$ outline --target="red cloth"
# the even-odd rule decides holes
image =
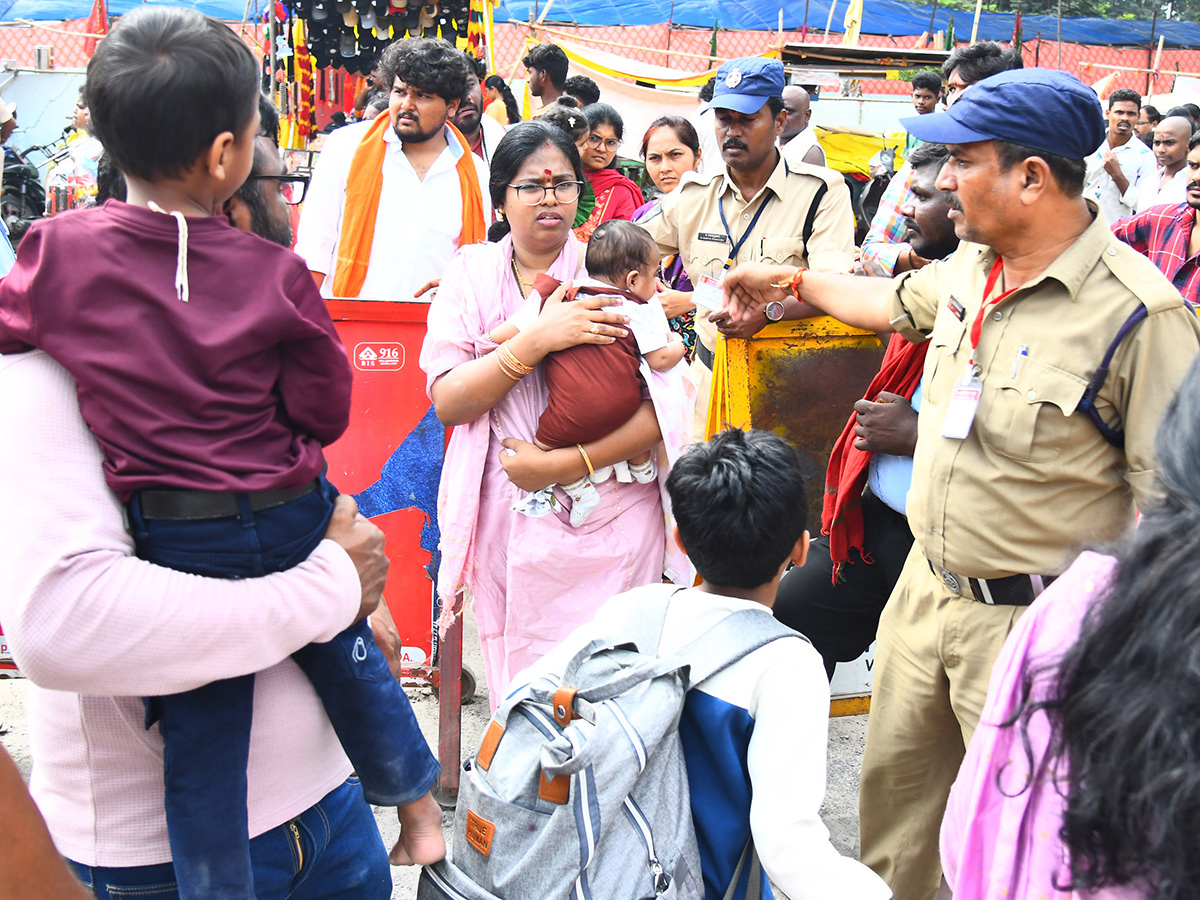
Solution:
[[[822,517],[822,533],[828,536],[835,584],[851,549],[862,550],[864,533],[861,505],[861,494],[866,481],[872,453],[854,448],[857,413],[852,411],[846,426],[834,445],[827,470]],[[921,379],[928,343],[913,344],[898,334],[893,334],[880,368],[865,392],[864,399],[873,400],[884,390],[911,399]]]
[[[321,474],[322,446],[340,437],[350,418],[351,369],[327,309],[302,259],[285,248],[232,227],[223,216],[187,217],[190,302],[180,302],[174,287],[180,234],[172,217],[111,200],[100,207],[69,212],[35,223],[21,242],[15,266],[0,283],[0,353],[13,353],[34,345],[51,356],[74,376],[81,414],[103,450],[106,482],[124,500],[139,489],[160,488],[249,492],[297,487]]]
[[[632,332],[610,344],[583,344],[550,354],[542,362],[548,397],[547,407],[540,417],[536,439],[543,447],[558,448],[591,442],[607,435],[633,417],[642,402],[642,383],[639,373],[640,356]],[[618,294],[640,304],[645,302],[628,292],[585,285],[569,289],[563,302],[574,300],[578,294]],[[562,283],[545,274],[536,277],[532,286],[544,300]]]
[[[613,219],[632,221],[634,213],[646,203],[636,183],[621,174],[613,168],[585,173],[595,193],[595,206],[585,222],[575,229],[576,237],[583,241],[588,241],[597,227],[604,222]]]

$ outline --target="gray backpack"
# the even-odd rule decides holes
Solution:
[[[674,586],[654,585],[644,588],[644,613],[635,634],[623,635],[621,642],[594,640],[573,656],[561,679],[544,677],[514,690],[494,714],[474,759],[464,762],[449,858],[422,871],[417,900],[687,900],[704,897],[704,888],[691,814],[687,774],[678,729],[685,691],[779,637],[803,637],[762,611],[737,611],[671,657],[661,658],[655,653]],[[730,889],[737,886],[744,865],[750,864],[752,888],[757,860],[748,843]]]

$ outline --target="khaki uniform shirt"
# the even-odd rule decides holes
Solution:
[[[752,197],[744,198],[723,167],[704,175],[687,172],[679,187],[663,199],[657,212],[638,222],[652,234],[664,254],[679,254],[692,284],[697,284],[701,275],[718,278],[732,248],[721,222],[721,203],[734,242],[739,241],[763,201],[771,198],[733,262],[733,267],[745,262],[762,261],[839,272],[850,272],[854,258],[854,220],[848,191],[840,173],[819,166],[788,164],[781,156],[763,188]],[[695,323],[698,338],[710,352],[715,346],[717,330],[708,320],[707,311],[698,308]],[[808,247],[802,239],[805,222],[818,189],[824,182],[828,187],[817,208]]]
[[[1200,347],[1200,324],[1176,290],[1149,261],[1114,238],[1101,215],[1094,222],[1044,273],[986,313],[975,360],[983,391],[968,438],[959,441],[940,436],[948,402],[971,357],[970,328],[980,307],[995,252],[983,245],[963,243],[952,257],[896,278],[890,316],[897,330],[915,343],[930,335],[912,483],[907,499],[908,520],[919,546],[934,565],[968,577],[993,578],[1016,574],[1058,575],[1081,547],[1118,538],[1132,525],[1135,504],[1144,510],[1155,492],[1155,435],[1164,411]],[[1150,314],[1120,345],[1095,405],[1104,422],[1125,432],[1124,452],[1106,442],[1090,417],[1076,407],[1112,340],[1141,300]],[[955,300],[964,308],[961,319],[951,310]]]

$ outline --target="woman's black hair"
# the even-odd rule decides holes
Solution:
[[[617,139],[623,140],[623,119],[617,110],[609,104],[603,103],[595,103],[584,107],[583,112],[588,120],[590,128],[594,130],[602,124],[607,124],[612,128]]]
[[[497,145],[490,163],[489,191],[494,209],[502,210],[505,204],[507,189],[526,160],[544,146],[549,145],[561,151],[570,163],[577,181],[583,182],[585,178],[578,150],[567,133],[558,127],[535,120],[519,124],[510,129]],[[503,229],[494,229],[497,236],[493,237],[493,229],[489,229],[488,240],[498,240],[509,232],[506,221]]]
[[[108,153],[113,164],[126,175],[151,181],[161,178],[175,178],[195,164],[200,155],[225,131],[239,136],[255,115],[259,90],[259,66],[246,44],[227,26],[194,10],[159,6],[141,6],[122,16],[108,37],[100,43],[88,66],[85,99],[91,116],[92,131]]]
[[[1158,479],[1166,498],[1143,516],[1133,535],[1118,553],[1117,575],[1109,588],[1084,617],[1079,638],[1056,665],[1024,674],[1024,702],[1007,724],[1019,724],[1025,737],[1032,715],[1044,710],[1053,729],[1046,771],[1064,770],[1056,789],[1066,794],[1061,836],[1070,860],[1070,885],[1055,886],[1080,892],[1131,884],[1157,900],[1181,900],[1195,896],[1200,882],[1200,853],[1196,853],[1196,836],[1200,831],[1200,465],[1200,362],[1195,361],[1165,415],[1157,437]],[[1048,699],[1032,699],[1033,681],[1050,671],[1052,685]]]
[[[644,161],[647,155],[648,143],[654,131],[662,127],[670,128],[683,145],[689,148],[696,157],[700,157],[700,146],[698,134],[693,124],[685,118],[678,116],[662,116],[651,123],[644,134],[640,148],[640,157]]]
[[[505,105],[509,125],[513,125],[521,121],[521,112],[511,89],[505,80],[499,75],[493,74],[485,79],[484,86],[498,91]]]

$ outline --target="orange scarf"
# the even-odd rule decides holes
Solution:
[[[386,150],[385,131],[391,125],[386,111],[378,116],[355,151],[346,185],[346,193],[333,287],[334,297],[357,297],[365,280],[371,251],[382,185],[384,159]],[[454,126],[446,123],[463,148],[457,166],[463,210],[459,246],[481,242],[487,237],[481,189],[473,161],[473,155],[463,136]]]

